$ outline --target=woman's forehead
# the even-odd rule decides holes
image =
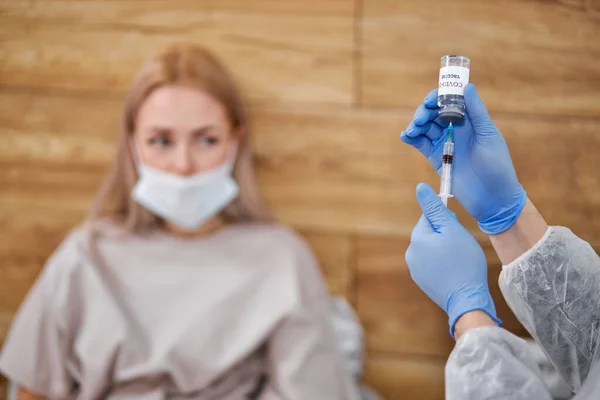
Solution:
[[[167,126],[179,126],[194,129],[206,125],[222,125],[227,122],[226,113],[224,106],[206,92],[196,89],[183,86],[170,85],[159,88],[152,92],[141,106],[138,115],[138,124],[146,126],[152,125]]]

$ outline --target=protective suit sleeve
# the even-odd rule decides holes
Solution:
[[[502,328],[493,326],[486,326],[469,330],[459,338],[447,362],[445,370],[446,394],[446,400],[484,400],[499,399],[526,400],[553,400],[543,380],[540,370],[535,362],[525,341]]]
[[[504,266],[499,279],[500,288],[509,306],[519,320],[542,348],[556,369],[570,385],[575,392],[579,391],[593,366],[599,363],[600,355],[598,344],[600,336],[600,259],[591,246],[564,227],[550,227],[534,247],[513,262]]]

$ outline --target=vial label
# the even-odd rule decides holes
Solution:
[[[438,96],[451,94],[458,95],[464,95],[464,89],[469,81],[469,74],[470,70],[468,68],[459,66],[448,66],[440,68],[439,81]]]

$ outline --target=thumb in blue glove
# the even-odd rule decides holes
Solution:
[[[439,306],[448,314],[451,335],[454,339],[454,327],[458,319],[465,313],[475,310],[483,310],[501,327],[501,321],[497,318],[495,307],[488,288],[486,259],[482,249],[476,240],[458,221],[453,213],[447,209],[432,188],[425,184],[418,184],[416,192],[418,201],[423,213],[413,231],[410,245],[405,256],[413,281]]]

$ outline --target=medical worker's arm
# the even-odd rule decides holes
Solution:
[[[451,331],[458,340],[446,366],[446,400],[483,400],[488,399],[547,400],[551,398],[526,343],[500,327],[487,283],[487,265],[483,251],[475,239],[456,219],[455,215],[444,206],[436,194],[429,186],[421,184],[417,187],[417,197],[423,213],[412,233],[410,245],[406,253],[406,261],[413,279],[418,286],[448,314]]]
[[[591,369],[600,362],[600,259],[592,247],[565,227],[552,226],[539,233],[543,219],[531,204],[531,210],[524,209],[522,216],[510,229],[492,240],[504,264],[499,281],[500,287],[508,305],[528,331],[540,345],[556,369],[571,386],[576,393],[585,382]],[[540,235],[538,241],[531,244],[527,238]]]
[[[505,140],[491,119],[474,86],[470,83],[465,89],[466,114],[464,120],[457,124],[455,130],[455,159],[453,171],[453,191],[457,199],[478,222],[481,230],[489,235],[494,246],[505,266],[500,278],[500,285],[507,302],[518,318],[542,347],[559,372],[577,390],[598,358],[598,333],[600,305],[600,261],[591,247],[566,228],[556,227],[549,228],[530,201],[518,180]],[[445,123],[438,119],[437,90],[432,90],[416,111],[413,120],[402,134],[400,139],[418,149],[439,172]]]
[[[22,389],[19,398],[44,398],[65,398],[73,391],[74,383],[67,369],[67,360],[69,352],[69,332],[66,326],[66,318],[62,315],[58,306],[65,298],[65,287],[68,283],[68,272],[77,261],[78,254],[68,238],[50,258],[19,308],[14,318],[0,356],[0,372]]]
[[[458,340],[448,360],[445,370],[446,400],[475,400],[498,399],[527,400],[552,400],[537,364],[524,340],[497,326],[484,326],[467,330]]]
[[[527,252],[530,249],[542,238],[548,229],[548,225],[533,203],[528,199],[520,215],[514,224],[506,231],[493,235],[489,235],[490,240],[500,260],[504,265],[508,264]]]
[[[308,399],[321,400],[352,400],[359,399],[358,385],[344,363],[341,352],[335,338],[330,315],[330,300],[316,261],[307,246],[298,244],[296,247],[298,291],[298,306],[276,326],[268,342],[269,374],[269,387],[265,396],[260,400],[269,400],[277,398],[284,400],[304,400]]]

